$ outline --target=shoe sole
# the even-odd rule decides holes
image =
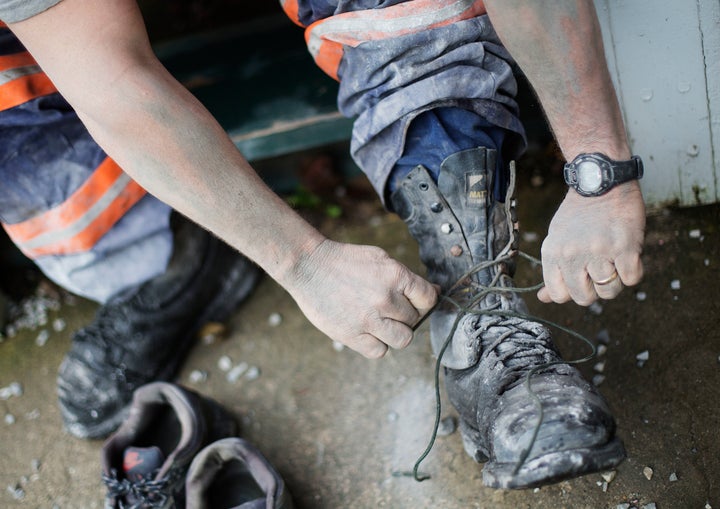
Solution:
[[[225,321],[229,316],[249,295],[255,287],[262,274],[261,270],[257,268],[248,259],[243,259],[244,263],[234,267],[228,274],[227,278],[222,285],[222,289],[237,285],[233,299],[228,299],[224,291],[218,291],[217,296],[213,299],[199,318],[197,324],[192,333],[185,336],[179,347],[180,353],[172,362],[168,363],[153,381],[167,381],[174,377],[179,369],[180,365],[186,358],[195,342],[197,333],[206,323],[214,321]],[[74,437],[82,439],[101,439],[106,437],[118,428],[127,417],[131,402],[129,400],[127,405],[114,414],[94,425],[89,426],[78,423],[65,424],[65,429]],[[232,249],[219,243],[216,249]]]
[[[549,453],[526,461],[516,472],[517,463],[505,463],[489,462],[484,465],[482,473],[484,485],[492,488],[509,489],[526,489],[554,483],[564,480],[596,472],[607,471],[619,465],[626,457],[624,446],[618,437],[601,446],[568,450]]]

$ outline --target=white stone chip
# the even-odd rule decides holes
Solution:
[[[279,326],[282,322],[282,316],[280,313],[274,312],[268,317],[268,322],[269,326],[274,327],[275,327]]]
[[[681,283],[679,279],[676,279],[671,281],[670,286],[672,290],[679,290],[681,287]]]
[[[194,370],[190,372],[189,378],[191,382],[196,383],[204,382],[207,380],[208,376],[207,372],[200,370]]]
[[[593,385],[598,386],[602,384],[605,380],[607,378],[603,375],[599,374],[592,376],[592,381]]]
[[[250,366],[245,375],[245,378],[250,381],[255,380],[260,377],[260,369],[256,366]]]
[[[676,473],[674,472],[672,472],[669,477],[669,481],[672,482],[674,482],[678,481],[678,477]]]
[[[345,347],[345,345],[337,341],[333,341],[333,349],[338,352],[343,351]]]
[[[641,302],[646,300],[647,299],[647,295],[646,292],[642,291],[638,291],[636,294],[636,299]]]
[[[651,502],[642,506],[642,509],[657,509],[657,507],[655,503],[653,502]]]
[[[653,476],[653,469],[650,467],[647,466],[643,468],[643,474],[646,478],[647,480],[651,480]]]
[[[228,356],[226,355],[219,358],[218,363],[218,367],[221,371],[226,372],[233,368],[232,359]]]
[[[66,327],[66,323],[64,319],[60,318],[57,318],[53,320],[52,327],[55,332],[59,332],[63,331]]]
[[[604,372],[605,367],[606,363],[605,361],[603,361],[596,363],[593,367],[593,368],[596,372],[600,373]]]
[[[8,413],[8,414],[5,415],[4,420],[7,425],[11,425],[15,423],[16,421],[16,419],[14,415]]]
[[[242,375],[248,370],[248,363],[242,362],[237,365],[231,368],[227,373],[226,377],[229,382],[233,383],[237,382]]]
[[[607,351],[607,346],[602,344],[600,344],[599,346],[598,344],[596,351],[597,351],[597,355],[600,356],[604,355]]]
[[[23,392],[22,385],[18,382],[12,382],[6,387],[0,388],[0,400],[7,400],[13,397],[17,397],[22,396]]]
[[[603,307],[598,301],[594,301],[588,308],[588,309],[591,314],[598,315],[602,314],[603,310]]]
[[[49,340],[50,336],[49,332],[45,329],[42,329],[38,335],[35,340],[36,345],[40,347],[44,346],[47,342]]]
[[[601,477],[608,483],[610,483],[615,479],[616,475],[616,471],[612,470],[614,471],[609,471],[601,473]]]
[[[639,361],[645,362],[645,361],[649,360],[649,352],[648,350],[644,350],[644,351],[639,353],[636,355],[636,359]]]
[[[689,231],[689,237],[695,239],[699,239],[701,236],[701,230],[699,229],[693,229]]]

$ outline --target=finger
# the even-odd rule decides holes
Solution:
[[[440,290],[439,286],[431,284],[419,276],[412,274],[403,288],[403,294],[415,309],[419,312],[419,316],[423,315],[433,307],[437,301]]]
[[[397,349],[403,349],[409,345],[413,338],[413,330],[407,324],[387,318],[377,322],[375,328],[369,332],[379,340],[388,346]]]
[[[611,299],[616,297],[623,289],[623,283],[613,263],[607,261],[588,266],[588,273],[596,294],[602,299]]]
[[[388,349],[388,345],[383,342],[376,337],[367,333],[363,333],[344,342],[345,345],[369,359],[378,359],[383,357],[386,353]]]
[[[634,255],[620,256],[615,260],[615,266],[622,282],[625,286],[633,286],[638,284],[642,279],[644,273],[642,261],[639,255],[633,254]]]
[[[585,269],[579,270],[577,268],[573,274],[565,274],[564,277],[568,291],[572,300],[579,305],[584,306],[588,306],[597,300],[598,296],[595,290],[593,282]]]
[[[552,302],[561,303],[568,302],[571,298],[565,283],[561,272],[558,266],[553,264],[543,264],[543,277],[545,285],[538,293],[538,298],[543,302],[548,303]]]

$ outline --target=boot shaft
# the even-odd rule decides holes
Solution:
[[[512,226],[508,227],[507,213],[503,204],[495,201],[492,196],[493,182],[497,155],[495,150],[480,147],[451,154],[442,163],[437,185],[427,170],[421,164],[411,171],[390,198],[396,212],[407,224],[410,232],[418,242],[421,259],[428,269],[428,279],[440,285],[443,291],[447,291],[474,266],[484,261],[491,260],[507,245]],[[480,284],[487,285],[491,279],[491,269],[484,269],[472,276]]]

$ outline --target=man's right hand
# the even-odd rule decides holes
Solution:
[[[369,358],[380,358],[386,354],[388,347],[399,349],[405,348],[411,342],[413,335],[412,326],[434,306],[438,297],[437,288],[392,258],[381,248],[340,243],[325,239],[297,264],[289,281],[281,282],[293,297],[308,319],[320,330],[332,339],[341,343]]]

